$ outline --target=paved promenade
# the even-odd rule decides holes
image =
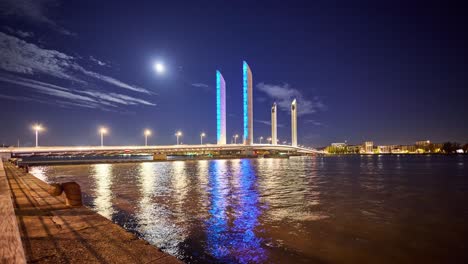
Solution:
[[[15,209],[22,241],[27,260],[36,263],[181,263],[176,258],[164,253],[105,218],[85,207],[72,208],[65,206],[63,196],[55,197],[47,193],[47,184],[29,174],[23,172],[9,163],[4,164],[8,182],[13,196],[13,205]]]
[[[0,263],[25,263],[26,260],[20,237],[16,216],[11,197],[10,190],[2,160],[0,158]]]

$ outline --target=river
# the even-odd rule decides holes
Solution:
[[[29,172],[47,182],[77,181],[83,190],[85,205],[163,250],[189,263],[467,263],[468,255],[468,156],[410,155],[352,155],[344,156],[295,157],[288,159],[241,159],[100,164],[32,167]]]

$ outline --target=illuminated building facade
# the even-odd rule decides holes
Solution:
[[[367,141],[365,142],[364,143],[364,149],[365,153],[373,153],[374,143],[371,141]]]
[[[247,63],[243,60],[243,143],[246,145],[253,145],[253,96],[252,73]]]
[[[223,77],[219,71],[216,71],[216,102],[217,124],[217,144],[226,144],[226,86],[225,81]]]
[[[271,140],[272,138],[271,144],[276,145],[277,145],[277,106],[275,101],[271,109]]]
[[[291,142],[293,147],[297,147],[297,108],[296,99],[294,99],[291,105],[291,127],[292,131]]]

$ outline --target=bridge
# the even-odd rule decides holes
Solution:
[[[214,158],[219,157],[227,157],[250,156],[254,157],[263,156],[273,156],[278,155],[291,156],[321,154],[323,153],[311,148],[296,147],[288,145],[255,144],[251,145],[237,144],[225,144],[221,145],[215,144],[200,144],[198,145],[172,145],[150,146],[60,146],[38,147],[13,147],[4,149],[0,149],[0,157],[7,158],[29,158],[34,157],[38,158],[55,157],[81,157],[85,159],[87,157],[106,156],[110,157],[127,154],[128,155],[140,155],[142,154],[153,155],[155,160],[166,159],[166,157],[171,155],[182,156],[204,156],[209,155]]]
[[[181,145],[178,141],[183,132],[179,131],[175,134],[177,138],[177,145],[147,146],[147,136],[152,134],[150,130],[144,130],[145,146],[104,146],[104,136],[108,130],[102,126],[99,130],[101,141],[101,146],[38,146],[38,134],[43,128],[38,124],[34,126],[36,147],[13,147],[5,149],[0,149],[0,158],[22,158],[27,159],[52,157],[56,159],[70,157],[83,157],[83,161],[87,157],[98,157],[139,155],[143,154],[152,155],[154,160],[163,160],[170,156],[211,157],[215,158],[277,156],[286,157],[298,155],[308,155],[324,153],[313,149],[299,146],[297,138],[297,125],[298,103],[295,98],[292,102],[290,110],[291,118],[291,145],[284,145],[278,144],[277,133],[277,106],[274,102],[271,111],[271,137],[267,139],[270,144],[255,144],[253,129],[253,88],[252,73],[247,63],[243,60],[243,127],[242,144],[226,144],[226,83],[220,72],[216,70],[216,130],[217,144]],[[201,133],[201,142],[206,133]],[[235,139],[240,136],[236,134]]]

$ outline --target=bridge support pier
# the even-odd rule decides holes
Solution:
[[[164,153],[154,153],[153,156],[153,160],[165,160],[163,161],[167,160],[167,155]]]

